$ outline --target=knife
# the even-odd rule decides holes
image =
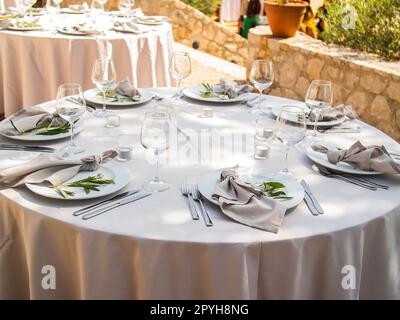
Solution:
[[[0,148],[6,150],[21,150],[28,151],[47,152],[54,152],[55,150],[54,148],[37,146],[20,145],[8,144],[0,144]]]
[[[304,200],[311,213],[315,216],[318,216],[319,214],[319,213],[316,209],[308,193],[306,191],[305,194]]]
[[[313,204],[316,210],[319,214],[324,214],[324,211],[315,197],[312,192],[308,185],[305,181],[306,180],[302,180],[301,183],[306,193]]]
[[[89,219],[104,213],[115,208],[116,208],[141,199],[151,195],[151,193],[141,193],[143,194],[136,195],[132,197],[128,197],[121,200],[107,207],[107,208],[96,210],[82,216],[82,219],[85,220]]]
[[[137,190],[128,191],[118,194],[110,198],[94,204],[75,211],[73,213],[74,216],[78,216],[91,211],[95,209],[95,208],[100,209],[99,207],[100,207],[110,203],[108,202],[114,202],[122,198],[124,198],[139,192],[141,190],[139,189],[135,189]]]

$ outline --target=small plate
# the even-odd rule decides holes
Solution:
[[[296,179],[290,175],[282,173],[274,173],[261,169],[239,169],[239,176],[241,180],[252,183],[260,183],[266,181],[274,181],[283,183],[286,188],[282,190],[289,196],[293,198],[289,200],[278,200],[289,209],[296,207],[304,198],[304,189]],[[201,177],[198,184],[199,191],[206,199],[218,206],[218,202],[211,197],[220,181],[220,176],[222,169],[213,171]]]
[[[119,32],[125,33],[136,34],[141,34],[145,33],[145,31],[141,32],[130,29],[126,29],[123,27],[114,27],[116,26],[112,27],[112,30]]]
[[[231,99],[226,99],[226,100],[214,97],[212,98],[205,98],[201,96],[201,93],[205,90],[203,86],[195,86],[187,88],[186,88],[182,91],[185,96],[192,99],[200,101],[210,102],[217,103],[230,103],[241,102],[245,100],[248,96],[250,94],[246,93],[242,94],[235,98]]]
[[[83,14],[86,12],[83,10],[73,10],[69,8],[63,8],[59,11],[61,11],[61,13],[70,14]]]
[[[132,20],[136,23],[147,25],[161,25],[165,22],[167,21],[155,21],[145,20],[144,18],[140,17],[133,17]]]
[[[44,135],[37,135],[29,134],[21,136],[14,136],[6,135],[0,132],[0,136],[1,135],[9,139],[23,141],[49,141],[62,139],[71,137],[71,130],[69,130],[69,132],[57,134],[58,135],[52,135],[48,136]],[[78,121],[80,122],[77,122],[74,128],[74,135],[75,135],[80,132],[84,129],[84,124],[82,121]],[[8,120],[3,120],[6,121]]]
[[[58,28],[57,31],[58,32],[62,34],[69,35],[80,36],[84,36],[89,35],[89,33],[78,31],[66,30],[63,28]]]
[[[42,26],[32,27],[28,27],[24,28],[12,26],[8,26],[7,29],[13,31],[33,31],[44,30],[44,27]]]
[[[331,127],[336,126],[341,124],[345,121],[345,117],[339,119],[328,121],[318,121],[318,127]],[[276,106],[272,107],[272,111],[273,115],[277,117],[280,115],[281,109],[283,105],[278,107]],[[310,111],[308,107],[304,104],[298,103],[293,105],[299,106],[304,108],[305,112],[309,112]],[[314,126],[315,122],[308,119],[306,119],[306,125],[309,126]],[[294,117],[293,119],[287,119],[294,122],[297,122],[297,118]],[[288,103],[287,106],[291,105],[293,104]]]
[[[326,154],[319,152],[313,150],[311,146],[308,146],[306,150],[306,154],[313,162],[329,169],[339,172],[351,174],[362,175],[380,175],[384,173],[373,171],[369,171],[356,168],[352,167],[351,165],[344,162],[340,162],[336,164],[329,162]],[[327,143],[327,147],[331,148],[340,147],[331,143]]]
[[[153,95],[155,94],[148,90],[139,90],[141,95],[141,99],[138,101],[115,102],[111,102],[106,99],[106,102],[107,106],[114,106],[116,107],[121,106],[119,107],[126,106],[133,106],[142,104],[146,103],[151,100],[155,96]],[[100,92],[99,90],[95,88],[96,89],[90,89],[84,92],[84,98],[89,102],[98,105],[102,105],[103,103],[103,99],[96,95]]]
[[[36,194],[49,198],[67,200],[82,200],[98,198],[117,192],[126,186],[130,181],[130,173],[124,165],[112,161],[112,162],[101,167],[95,171],[84,171],[79,173],[67,182],[71,182],[86,178],[86,177],[95,175],[99,173],[103,174],[105,179],[113,179],[116,183],[97,187],[101,191],[91,191],[90,193],[86,194],[82,188],[66,188],[70,191],[74,191],[75,195],[67,198],[65,198],[52,188],[37,184],[26,184],[27,188]]]

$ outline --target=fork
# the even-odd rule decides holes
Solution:
[[[183,184],[180,187],[181,194],[188,197],[188,200],[189,206],[191,213],[193,221],[194,220],[199,220],[199,216],[191,193],[188,185],[187,184]]]
[[[352,178],[339,175],[340,174],[333,173],[327,169],[320,166],[314,165],[313,164],[312,169],[320,174],[329,178],[336,178],[349,183],[368,189],[373,191],[377,191],[377,187],[367,184],[361,182],[353,179]]]
[[[196,184],[191,186],[191,193],[193,197],[194,200],[200,203],[201,211],[202,216],[207,227],[208,226],[213,226],[213,223],[209,216],[209,215],[206,209],[205,208],[198,189],[198,185]]]

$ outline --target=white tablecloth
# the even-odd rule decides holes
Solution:
[[[240,16],[241,2],[241,0],[222,0],[220,11],[220,20],[221,22],[226,21],[235,21],[239,20]]]
[[[116,67],[118,79],[122,80],[128,78],[136,85],[144,87],[171,86],[171,81],[168,66],[173,44],[173,37],[170,24],[164,23],[163,25],[147,27],[151,31],[139,35],[125,34],[109,31],[103,36],[91,37],[71,36],[59,34],[52,35],[50,31],[21,32],[7,31],[0,31],[0,112],[8,116],[24,107],[50,100],[55,98],[57,88],[61,83],[70,82],[80,83],[84,89],[92,88],[91,75],[91,70],[94,60],[100,56],[98,43],[108,41],[112,46],[112,57]],[[87,18],[80,15],[62,15],[55,19],[59,25],[80,21]],[[48,26],[49,16],[41,17]]]
[[[295,176],[306,180],[325,210],[325,214],[317,217],[311,215],[304,203],[286,214],[278,235],[244,226],[228,219],[212,204],[206,203],[215,226],[206,228],[201,220],[193,222],[186,201],[176,187],[188,180],[195,181],[211,170],[238,164],[242,166],[282,170],[283,150],[281,146],[274,146],[269,160],[255,160],[252,156],[254,118],[243,105],[212,107],[217,115],[210,120],[199,117],[200,106],[192,102],[177,116],[179,127],[193,138],[188,145],[180,135],[179,153],[171,147],[169,165],[161,165],[161,176],[172,184],[171,189],[117,209],[87,221],[72,216],[72,210],[92,202],[55,201],[36,196],[24,188],[1,190],[0,195],[0,298],[67,299],[113,298],[132,299],[160,298],[237,299],[257,298],[312,299],[400,298],[400,177],[381,176],[370,179],[390,185],[390,190],[369,191],[338,180],[322,177],[313,172],[301,146],[291,152],[288,166]],[[105,129],[101,119],[93,118],[87,120],[87,128],[77,136],[77,142],[87,148],[87,153],[96,152],[115,146],[121,133],[133,135],[134,159],[126,164],[132,174],[131,189],[154,176],[154,166],[146,161],[146,154],[139,141],[139,133],[144,113],[154,109],[155,102],[144,106],[118,111],[122,119],[121,128]],[[214,151],[208,158],[203,151],[201,161],[186,159],[183,155],[196,144],[196,131],[213,137],[224,128],[231,133],[244,133],[250,149],[242,152],[240,147],[232,155],[222,154],[217,140],[213,139]],[[364,124],[361,133],[328,135],[328,137],[349,142],[359,138],[370,143],[384,143],[392,148],[398,145],[384,134]],[[54,266],[56,271],[56,290],[44,290],[41,286],[44,265]],[[342,288],[343,268],[346,264],[355,267],[355,290]],[[17,164],[12,154],[2,151],[0,155],[0,168]],[[268,97],[266,104],[280,104],[289,102],[280,98]],[[64,141],[52,145],[58,147],[69,142]],[[201,150],[207,150],[205,139]]]

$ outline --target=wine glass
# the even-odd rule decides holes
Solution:
[[[94,8],[102,12],[104,12],[104,6],[107,2],[109,0],[94,0],[92,4],[92,8]]]
[[[23,16],[25,16],[29,10],[36,2],[36,0],[20,0],[19,5],[19,7]]]
[[[172,78],[178,82],[178,91],[176,95],[176,100],[181,98],[182,95],[181,90],[181,82],[190,75],[191,71],[191,62],[189,54],[185,52],[174,52],[171,58],[169,69]]]
[[[289,105],[287,106],[283,106],[279,115],[276,121],[275,128],[275,137],[286,146],[285,165],[283,172],[285,173],[289,173],[288,166],[288,159],[289,149],[293,146],[300,142],[305,137],[306,131],[306,119],[305,112],[304,108],[297,106],[293,106]]]
[[[56,111],[62,118],[66,120],[70,123],[71,131],[71,141],[70,145],[62,148],[59,152],[64,158],[68,158],[75,154],[81,153],[85,150],[74,143],[74,126],[75,124],[85,112],[86,108],[85,100],[84,100],[80,84],[70,83],[59,85],[57,93]]]
[[[305,100],[306,105],[311,109],[315,116],[314,125],[313,138],[317,137],[318,131],[317,132],[318,125],[318,121],[321,114],[322,110],[326,109],[331,108],[333,99],[332,86],[330,81],[318,80],[313,80],[311,83],[306,95]]]
[[[155,175],[154,179],[145,183],[144,188],[152,192],[160,192],[169,189],[169,184],[159,178],[159,154],[169,148],[170,118],[169,114],[165,112],[151,112],[146,114],[142,125],[141,132],[141,143],[145,149],[149,149],[153,151],[156,157],[156,168]]]
[[[100,59],[95,61],[92,71],[92,81],[96,86],[102,93],[103,97],[103,106],[101,110],[97,110],[94,113],[95,116],[100,117],[106,117],[110,114],[106,109],[106,91],[111,89],[111,90],[115,88],[116,84],[116,74],[114,65],[112,60],[108,59]]]
[[[60,13],[61,9],[61,7],[60,7],[63,0],[49,0],[49,2],[53,2],[55,5],[57,14],[58,13]]]
[[[125,13],[127,17],[130,17],[130,14],[134,6],[134,0],[119,0],[118,6],[119,10]]]
[[[274,74],[272,62],[268,60],[257,60],[253,62],[252,68],[250,74],[250,80],[255,88],[259,91],[259,95],[258,110],[252,110],[251,113],[263,113],[263,110],[261,109],[262,93],[265,89],[269,88],[273,84],[274,78]],[[268,111],[271,111],[271,108],[268,108]]]

